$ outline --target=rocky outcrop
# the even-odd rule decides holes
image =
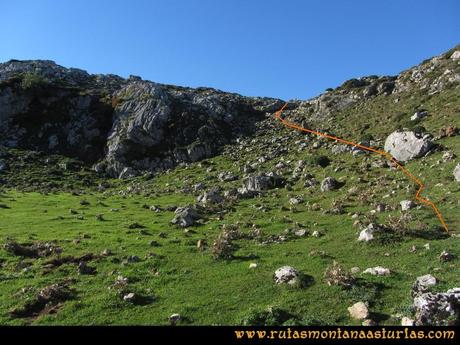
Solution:
[[[422,136],[410,131],[402,132],[397,131],[390,134],[386,139],[384,149],[392,155],[396,159],[399,161],[404,162],[408,161],[412,159],[421,157],[428,153],[433,146],[433,144],[429,136]]]
[[[130,177],[146,172],[168,169],[185,162],[193,162],[217,154],[221,147],[239,137],[253,134],[256,123],[264,118],[265,113],[277,110],[283,104],[280,100],[265,98],[251,98],[207,88],[193,89],[164,85],[142,80],[137,76],[126,79],[111,75],[91,75],[81,70],[64,68],[51,61],[10,61],[0,65],[0,144],[77,157],[95,164],[95,170],[116,177]]]
[[[460,288],[453,288],[444,293],[425,293],[414,298],[413,306],[415,310],[415,325],[419,326],[426,325],[444,326],[451,325],[458,325],[460,321]]]

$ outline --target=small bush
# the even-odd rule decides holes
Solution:
[[[25,73],[23,77],[21,83],[21,88],[24,90],[33,90],[45,87],[49,85],[50,81],[46,78],[36,73]]]
[[[234,257],[234,253],[237,249],[237,246],[233,242],[232,232],[224,230],[219,235],[214,242],[212,246],[212,252],[214,260],[230,260]]]
[[[321,155],[317,156],[315,156],[311,158],[311,164],[314,166],[326,167],[330,164],[330,160],[327,156]]]
[[[355,282],[355,278],[347,272],[344,269],[341,265],[334,261],[332,265],[327,268],[324,274],[325,280],[327,284],[331,286],[333,285],[337,285],[347,289],[352,287]]]

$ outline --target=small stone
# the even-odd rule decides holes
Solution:
[[[361,271],[359,267],[352,267],[350,270],[351,274],[357,274]]]
[[[108,256],[112,255],[112,251],[111,253],[110,249],[104,249],[101,253],[102,256]]]
[[[127,261],[130,263],[134,263],[139,262],[141,261],[139,257],[135,255],[130,255],[129,257],[128,255]]]
[[[175,325],[181,320],[181,315],[176,313],[174,314],[173,314],[169,317],[169,321],[170,325],[174,326]]]
[[[134,301],[136,298],[136,294],[132,292],[130,293],[129,293],[123,296],[123,300],[129,302],[134,302]]]
[[[439,256],[439,260],[442,262],[447,262],[452,260],[456,257],[453,254],[445,250],[443,250]]]
[[[401,207],[402,211],[406,211],[411,209],[415,207],[416,205],[413,201],[409,200],[404,200],[400,202]]]
[[[250,263],[249,268],[252,269],[259,267],[258,266],[258,264],[256,263]]]
[[[315,230],[312,234],[312,237],[316,237],[317,238],[321,237],[321,233],[319,231]]]
[[[376,324],[376,322],[374,320],[370,319],[366,319],[362,322],[362,326],[375,326]]]
[[[96,273],[96,269],[93,267],[88,266],[86,263],[82,261],[82,262],[79,263],[77,269],[78,269],[78,273],[82,275],[91,275]]]
[[[350,315],[353,319],[362,320],[367,319],[369,316],[369,311],[365,303],[361,302],[357,302],[352,306],[348,308],[348,311]]]
[[[414,324],[414,320],[409,318],[410,317],[402,317],[401,322],[401,326],[413,326]]]
[[[307,234],[307,230],[303,229],[299,229],[295,231],[294,230],[294,235],[298,237],[303,237]]]

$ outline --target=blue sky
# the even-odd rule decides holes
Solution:
[[[383,0],[379,1],[363,0],[152,0],[82,0],[76,1],[28,0],[0,1],[0,62],[12,59],[49,59],[67,67],[78,67],[93,73],[114,73],[125,77],[132,73],[154,81],[193,87],[208,86],[252,96],[268,96],[286,99],[312,97],[353,77],[375,74],[395,74],[460,43],[460,0]]]

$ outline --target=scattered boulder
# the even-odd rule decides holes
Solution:
[[[416,278],[415,282],[412,287],[412,294],[411,292],[412,297],[414,297],[422,294],[427,292],[431,286],[433,286],[437,284],[437,279],[433,276],[431,274],[427,274]]]
[[[416,111],[411,117],[411,121],[413,121],[421,119],[427,116],[428,116],[428,111],[422,110],[418,111]]]
[[[173,314],[168,318],[168,319],[171,326],[173,326],[177,324],[177,323],[181,321],[181,315],[177,313]]]
[[[460,162],[455,168],[453,172],[454,177],[457,182],[460,182]]]
[[[374,233],[380,231],[381,229],[381,227],[373,223],[372,223],[362,230],[361,231],[358,238],[358,241],[362,241],[367,242],[372,241],[374,238]]]
[[[244,182],[243,187],[238,190],[241,194],[256,194],[273,188],[282,187],[285,182],[283,178],[277,175],[273,174],[269,175],[267,174],[265,175],[261,175],[248,177]]]
[[[326,177],[321,183],[321,184],[320,188],[322,192],[325,192],[337,189],[339,188],[339,184],[338,181],[331,177]]]
[[[402,211],[407,211],[415,207],[417,205],[411,200],[404,200],[400,202],[401,207]]]
[[[277,269],[274,274],[274,279],[276,284],[281,284],[296,285],[300,283],[300,275],[298,271],[294,268],[290,266],[284,266]]]
[[[175,216],[171,222],[173,224],[177,225],[181,227],[187,227],[191,226],[195,224],[197,220],[201,219],[201,217],[195,208],[191,206],[187,206],[185,207],[181,207],[177,208],[175,212]]]
[[[367,268],[364,272],[363,270],[363,274],[368,274],[380,276],[386,276],[391,274],[390,270],[386,268],[380,266],[376,266],[376,267],[371,268]]]
[[[222,197],[218,188],[213,188],[201,195],[197,198],[197,202],[201,203],[204,205],[214,205],[222,203],[225,199]]]
[[[367,319],[369,316],[369,312],[368,308],[364,302],[357,302],[352,306],[348,308],[348,311],[350,315],[353,319],[362,320]]]
[[[450,151],[448,151],[444,153],[442,157],[442,161],[444,162],[448,162],[453,160],[458,156],[454,155],[456,154]]]
[[[447,262],[452,260],[455,259],[455,255],[451,253],[446,250],[443,250],[439,256],[439,260],[442,262]]]
[[[82,261],[78,264],[77,269],[79,274],[84,275],[93,275],[96,273],[96,269],[94,267],[88,266],[86,262]]]
[[[387,138],[385,142],[384,149],[392,155],[395,159],[399,161],[404,162],[408,161],[412,159],[421,157],[428,153],[433,146],[433,143],[428,135],[422,136],[411,131],[401,132],[397,131],[390,134]]]
[[[222,172],[218,174],[218,179],[223,182],[233,181],[238,179],[238,176],[233,174],[234,173],[228,172]]]

